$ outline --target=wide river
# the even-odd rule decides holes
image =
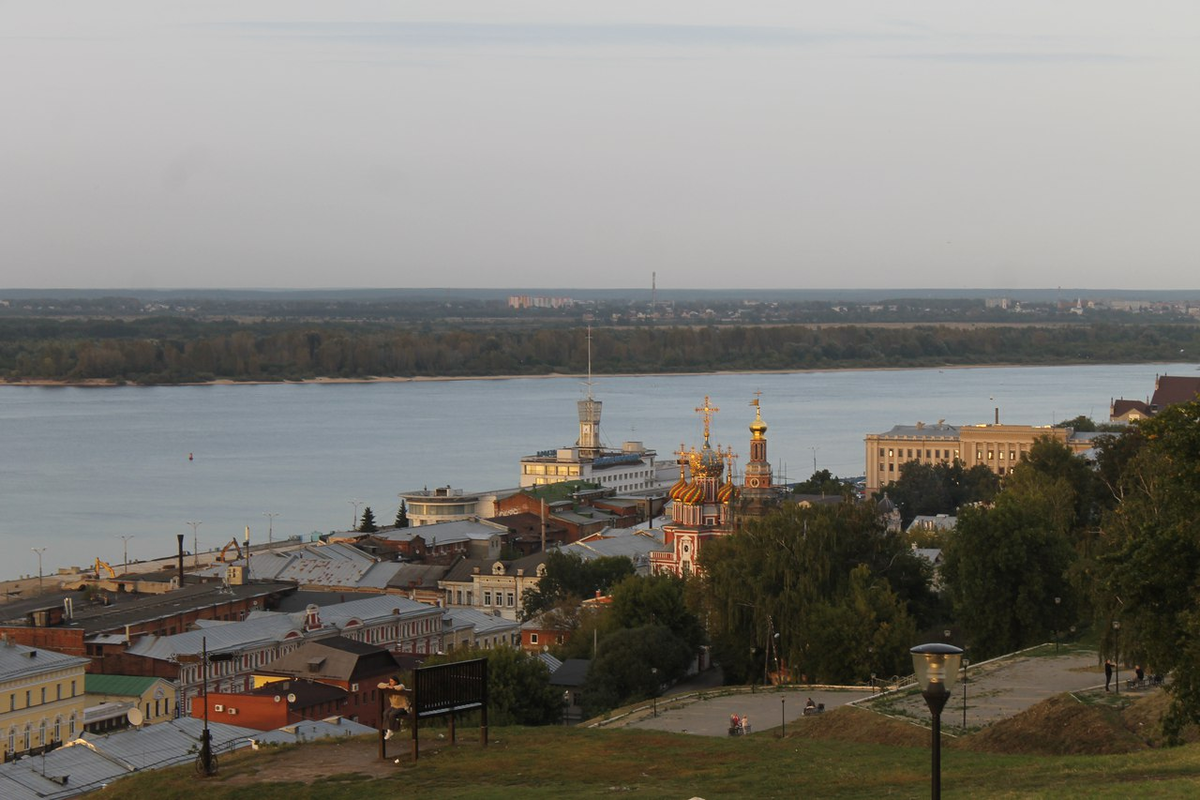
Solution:
[[[319,384],[105,388],[0,386],[0,578],[37,573],[36,547],[44,547],[44,571],[99,558],[118,564],[127,545],[130,560],[170,555],[180,532],[192,548],[194,521],[201,550],[221,546],[250,526],[253,541],[265,541],[271,511],[275,539],[350,527],[356,499],[371,507],[381,525],[395,519],[398,492],[440,486],[477,490],[517,486],[520,456],[573,443],[577,435],[576,401],[585,391],[577,378]],[[778,478],[805,479],[819,466],[843,476],[864,474],[864,435],[919,421],[973,424],[993,421],[996,407],[1004,423],[1044,425],[1083,414],[1104,421],[1112,397],[1147,399],[1157,374],[1195,375],[1196,364],[848,371],[599,378],[593,391],[604,402],[601,434],[608,445],[639,439],[668,460],[681,443],[699,446],[703,427],[696,409],[708,395],[720,410],[713,421],[713,443],[729,445],[746,458],[754,393],[760,391],[771,459]]]

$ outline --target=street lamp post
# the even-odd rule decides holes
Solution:
[[[781,738],[786,738],[786,712],[785,710],[786,696],[781,696]]]
[[[1059,621],[1061,616],[1060,612],[1061,604],[1061,597],[1059,596],[1054,597],[1054,602],[1056,607],[1055,612],[1054,630],[1056,650],[1056,655],[1059,655]]]
[[[268,544],[268,548],[270,551],[273,540],[273,519],[279,515],[279,512],[263,512],[263,515],[269,518]]]
[[[202,521],[190,521],[185,523],[193,528],[193,564],[194,568],[198,568],[198,536],[197,529],[202,523]]]
[[[659,689],[659,685],[657,681],[657,668],[652,667],[651,670],[653,688],[652,703],[652,717],[657,718],[657,696]]]
[[[570,695],[569,690],[564,690],[563,695],[563,726],[567,724],[570,701]]]
[[[963,649],[944,643],[929,643],[913,647],[910,651],[912,657],[915,677],[932,715],[932,737],[931,794],[932,800],[940,800],[940,716],[954,687],[963,653]]]
[[[356,498],[348,501],[353,507],[353,513],[351,530],[356,530],[358,523],[358,507],[364,502]]]
[[[963,715],[962,726],[965,733],[967,726],[967,694],[968,690],[967,685],[967,668],[969,664],[969,659],[964,655],[962,662],[963,707]]]
[[[128,550],[127,546],[128,540],[134,538],[134,535],[118,535],[123,541],[123,574],[127,574],[128,556]]]
[[[1119,620],[1114,620],[1112,624],[1114,635],[1114,656],[1115,678],[1116,693],[1119,694],[1119,687],[1120,683],[1119,672],[1119,635],[1121,624]]]
[[[38,593],[41,594],[43,589],[42,555],[46,548],[42,547],[38,548],[36,547],[30,549],[37,554],[38,564]]]

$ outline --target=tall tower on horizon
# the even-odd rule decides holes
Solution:
[[[767,459],[767,441],[766,436],[767,426],[761,415],[760,400],[761,393],[756,393],[756,397],[749,404],[755,408],[756,416],[749,428],[751,434],[749,458],[745,466],[741,496],[741,514],[748,516],[762,516],[775,499],[777,494],[773,482],[772,468]]]
[[[586,384],[587,390],[587,398],[577,401],[579,424],[579,436],[577,443],[580,458],[594,458],[600,453],[601,445],[599,430],[602,410],[602,401],[596,400],[593,395],[593,389],[591,359],[591,331],[589,326],[587,334],[588,364],[588,372]]]

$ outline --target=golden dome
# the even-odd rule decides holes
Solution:
[[[714,477],[720,477],[724,470],[724,461],[722,455],[708,446],[707,442],[700,452],[693,451],[689,456],[693,478]]]
[[[750,424],[749,428],[754,439],[762,439],[767,429],[767,424],[761,419],[761,412],[756,403],[756,419]]]
[[[717,494],[717,501],[721,503],[729,503],[736,495],[736,489],[731,482],[726,482],[720,489]]]

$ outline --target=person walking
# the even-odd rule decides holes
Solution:
[[[1110,691],[1110,686],[1113,676],[1115,664],[1111,659],[1106,659],[1104,667],[1105,671],[1105,690],[1106,692]]]

